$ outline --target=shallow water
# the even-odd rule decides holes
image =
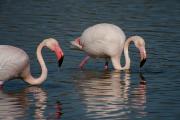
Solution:
[[[28,120],[34,119],[41,120],[51,120],[55,119],[70,120],[107,120],[114,119],[133,120],[137,119],[148,120],[166,119],[171,120],[178,120],[180,117],[179,113],[180,109],[180,98],[179,94],[180,90],[180,82],[179,78],[180,66],[179,62],[180,58],[179,54],[180,48],[179,34],[180,28],[180,1],[176,0],[157,1],[153,0],[145,0],[133,1],[129,0],[123,1],[116,0],[110,1],[105,0],[103,1],[93,0],[89,1],[81,0],[67,1],[51,0],[46,1],[40,0],[19,1],[9,0],[0,0],[0,44],[8,44],[20,47],[28,53],[31,59],[31,70],[34,76],[40,75],[40,69],[36,59],[35,51],[39,42],[45,38],[52,37],[58,39],[65,54],[65,58],[62,66],[59,70],[57,66],[56,58],[53,53],[46,49],[43,50],[43,55],[47,65],[49,72],[47,80],[40,86],[31,86],[18,79],[6,82],[3,90],[0,91],[0,119],[7,120],[23,119]],[[79,70],[78,65],[81,60],[86,55],[81,52],[69,49],[69,42],[80,35],[84,29],[91,25],[106,22],[115,24],[121,27],[125,32],[127,37],[133,35],[140,35],[145,39],[148,56],[147,62],[141,71],[139,71],[139,57],[137,49],[132,44],[130,48],[130,56],[132,61],[131,72],[128,73],[124,72],[118,73],[113,71],[112,64],[107,72],[103,70],[104,61],[91,59],[86,66],[84,70]],[[121,62],[124,63],[124,58]],[[145,79],[146,84],[143,84]]]

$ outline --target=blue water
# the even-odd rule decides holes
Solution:
[[[117,0],[110,1],[106,0],[68,0],[64,1],[56,0],[17,0],[0,0],[0,44],[7,44],[16,46],[22,48],[28,53],[31,59],[31,71],[34,76],[38,76],[41,72],[35,55],[36,47],[43,39],[52,37],[58,40],[64,52],[65,56],[63,64],[60,70],[57,66],[56,58],[53,53],[46,49],[43,50],[43,55],[49,71],[47,80],[41,86],[31,86],[18,79],[6,82],[4,88],[0,92],[0,119],[5,120],[52,120],[56,119],[67,120],[117,120],[121,119],[126,120],[180,120],[180,95],[180,81],[179,76],[180,70],[179,57],[180,45],[180,0],[167,0],[163,1],[153,0],[137,0],[139,1],[127,0],[123,1]],[[118,73],[113,70],[112,65],[110,65],[110,70],[106,71],[103,70],[104,61],[91,59],[86,66],[84,70],[79,70],[78,65],[85,55],[83,52],[71,50],[69,42],[70,41],[81,35],[82,31],[91,25],[103,22],[112,23],[121,27],[124,31],[127,37],[133,35],[140,35],[145,39],[148,58],[147,62],[140,72],[139,69],[139,54],[134,45],[130,45],[130,56],[132,61],[130,73],[124,72]],[[143,84],[145,80],[147,84]],[[124,58],[121,62],[124,63]]]

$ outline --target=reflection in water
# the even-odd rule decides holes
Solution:
[[[17,97],[13,97],[15,96],[11,94],[7,94],[2,91],[0,91],[0,119],[5,120],[14,120],[23,116],[24,113],[25,115],[25,111],[24,106],[27,106],[27,102],[26,100],[22,100],[19,98]]]
[[[8,92],[0,91],[0,119],[6,120],[13,120],[23,118],[27,118],[26,115],[27,112],[29,113],[27,114],[31,113],[33,114],[35,119],[40,120],[44,120],[45,118],[44,113],[47,106],[47,94],[42,88],[34,86],[32,86],[24,89],[17,93],[18,92]],[[32,104],[33,102],[34,112],[31,107]],[[27,111],[30,107],[31,110],[29,111]],[[32,117],[31,115],[30,117]]]
[[[34,114],[35,119],[42,120],[46,119],[45,118],[44,116],[44,112],[47,106],[46,104],[47,102],[47,96],[46,92],[44,92],[40,87],[36,87],[35,86],[31,87],[27,87],[29,88],[25,89],[25,93],[32,94],[33,94],[33,97],[35,101],[34,105],[35,103],[35,116]]]
[[[146,107],[145,105],[146,103],[146,81],[144,77],[143,77],[141,73],[140,74],[140,82],[137,88],[136,86],[131,92],[131,93],[133,97],[133,99],[131,99],[132,106],[131,107],[136,110],[138,111],[136,112],[138,112],[140,116],[145,116],[146,114],[146,112],[144,111]]]
[[[146,102],[146,84],[131,85],[131,74],[127,73],[120,73],[115,71],[111,73],[106,71],[102,75],[98,75],[88,71],[84,71],[82,75],[78,75],[82,78],[74,78],[77,79],[77,85],[79,92],[82,97],[83,101],[87,108],[86,107],[87,112],[87,116],[91,118],[102,118],[107,119],[110,117],[117,118],[121,117],[125,118],[129,118],[131,116],[129,114],[133,112],[135,113],[137,117],[142,117],[146,115],[146,112],[144,111]],[[140,83],[145,83],[143,79],[144,79],[141,74],[140,79]]]
[[[57,119],[61,118],[62,114],[63,114],[62,111],[62,105],[59,100],[58,102],[57,100],[56,105],[56,114],[55,112],[56,116],[55,114],[56,118]]]

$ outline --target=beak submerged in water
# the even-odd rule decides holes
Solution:
[[[141,60],[140,63],[140,68],[145,64],[146,60],[147,57],[145,48],[143,47],[141,47],[140,49],[139,47]]]
[[[140,68],[145,64],[146,60],[147,59],[142,59],[140,63]]]
[[[58,64],[60,68],[63,62],[64,56],[63,56],[58,60]]]

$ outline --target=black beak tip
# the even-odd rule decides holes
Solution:
[[[60,60],[59,58],[58,64],[60,68],[63,62],[64,56],[62,56]]]
[[[146,60],[147,59],[143,59],[140,63],[140,68],[145,64]]]

